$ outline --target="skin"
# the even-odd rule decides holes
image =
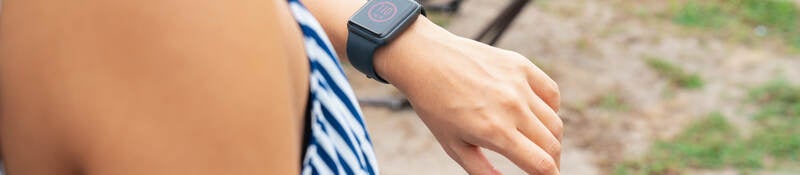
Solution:
[[[87,0],[69,1],[41,0],[5,0],[0,18],[0,96],[2,111],[0,129],[4,159],[10,174],[298,174],[302,117],[307,91],[307,61],[303,53],[300,35],[283,0],[190,1],[186,0],[160,1]],[[375,65],[378,73],[408,96],[415,109],[448,154],[470,174],[499,174],[478,149],[486,148],[502,154],[530,174],[557,174],[563,125],[556,113],[560,99],[557,84],[522,55],[456,36],[421,17],[395,41],[379,49],[375,56]],[[305,4],[323,25],[341,58],[346,58],[347,18],[365,2],[361,0],[304,0]]]
[[[301,36],[292,20],[280,20],[288,14],[286,2],[255,0],[222,1],[96,0],[61,1],[51,0],[5,0],[0,27],[0,98],[2,106],[2,150],[8,174],[272,174],[298,174],[299,166],[301,119],[306,90],[298,77],[305,77],[302,64],[298,70],[290,70],[293,62],[287,58],[303,58],[300,44],[286,41],[301,41]]]

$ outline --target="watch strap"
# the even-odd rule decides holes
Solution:
[[[363,73],[368,77],[383,83],[389,83],[379,76],[375,70],[374,65],[374,59],[373,57],[376,50],[380,45],[379,45],[356,33],[350,30],[348,34],[347,45],[347,55],[352,65],[358,70]]]

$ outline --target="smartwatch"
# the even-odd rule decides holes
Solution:
[[[348,21],[347,55],[351,63],[355,68],[369,77],[383,83],[389,83],[375,73],[374,62],[373,57],[376,49],[389,42],[399,35],[413,23],[417,18],[419,14],[424,14],[423,6],[414,0],[369,0],[366,4],[359,9]]]

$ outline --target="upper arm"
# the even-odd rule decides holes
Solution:
[[[5,0],[0,25],[0,91],[2,103],[2,146],[8,169],[12,174],[30,174],[34,172],[48,172],[42,164],[58,166],[76,166],[77,171],[95,174],[296,174],[299,169],[300,135],[296,117],[300,115],[294,110],[288,58],[275,10],[273,1],[255,0],[217,1],[205,0],[77,0],[71,1],[49,0]]]

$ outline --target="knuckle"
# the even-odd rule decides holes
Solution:
[[[499,56],[514,57],[521,57],[522,55],[514,51],[502,49],[501,48],[499,52],[501,55]]]
[[[518,96],[517,96],[510,92],[504,92],[497,96],[497,104],[499,105],[504,109],[509,111],[518,112],[522,112],[525,107],[521,102]]]
[[[518,103],[516,99],[508,97],[500,97],[500,99],[498,99],[498,104],[506,108],[515,108],[519,106],[517,103]]]
[[[544,147],[543,149],[547,152],[553,155],[558,155],[561,153],[562,149],[561,144],[556,141],[554,141]]]
[[[496,128],[498,128],[499,127],[495,125],[497,124],[490,123],[486,123],[481,127],[477,128],[477,130],[475,131],[479,132],[475,135],[481,138],[487,139],[494,138],[499,134]]]
[[[516,63],[518,69],[521,70],[523,71],[521,72],[531,72],[535,67],[535,66],[531,61],[526,59],[526,58],[523,57],[518,59],[520,60],[517,65]]]
[[[551,80],[551,84],[553,89],[557,91],[558,91],[559,87],[558,83],[553,80]]]
[[[564,124],[561,118],[557,116],[556,115],[556,120],[553,121],[555,122],[551,132],[553,132],[553,133],[556,137],[560,139],[560,138],[563,134],[564,126]]]
[[[543,92],[542,97],[542,98],[547,99],[555,100],[560,99],[560,93],[559,88],[557,83],[553,82],[552,82],[550,86]]]
[[[517,52],[512,51],[508,51],[508,52],[510,56],[510,57],[514,57],[518,59],[524,60],[530,62],[530,60],[529,60],[523,55]]]
[[[534,65],[531,60],[530,60],[522,54],[512,51],[505,50],[502,55],[503,56],[512,60],[513,60],[514,66],[520,70],[527,71],[531,69]]]
[[[510,114],[517,116],[525,116],[521,113],[524,113],[527,107],[527,106],[521,104],[521,102],[519,102],[515,100],[515,101],[505,102],[503,103],[507,103],[503,105],[504,109],[511,113]]]
[[[559,83],[555,83],[557,82],[551,80],[551,91],[553,91],[553,93],[557,96],[555,97],[560,97],[560,90],[559,90],[560,88],[558,84]]]
[[[536,168],[536,170],[540,173],[538,174],[549,175],[556,174],[558,168],[555,162],[552,158],[545,158],[547,159],[542,159],[537,163]]]
[[[542,99],[548,103],[555,112],[559,111],[560,105],[560,101],[561,95],[559,90],[558,89],[557,84],[553,83],[553,85],[545,89],[541,94],[536,94]]]

